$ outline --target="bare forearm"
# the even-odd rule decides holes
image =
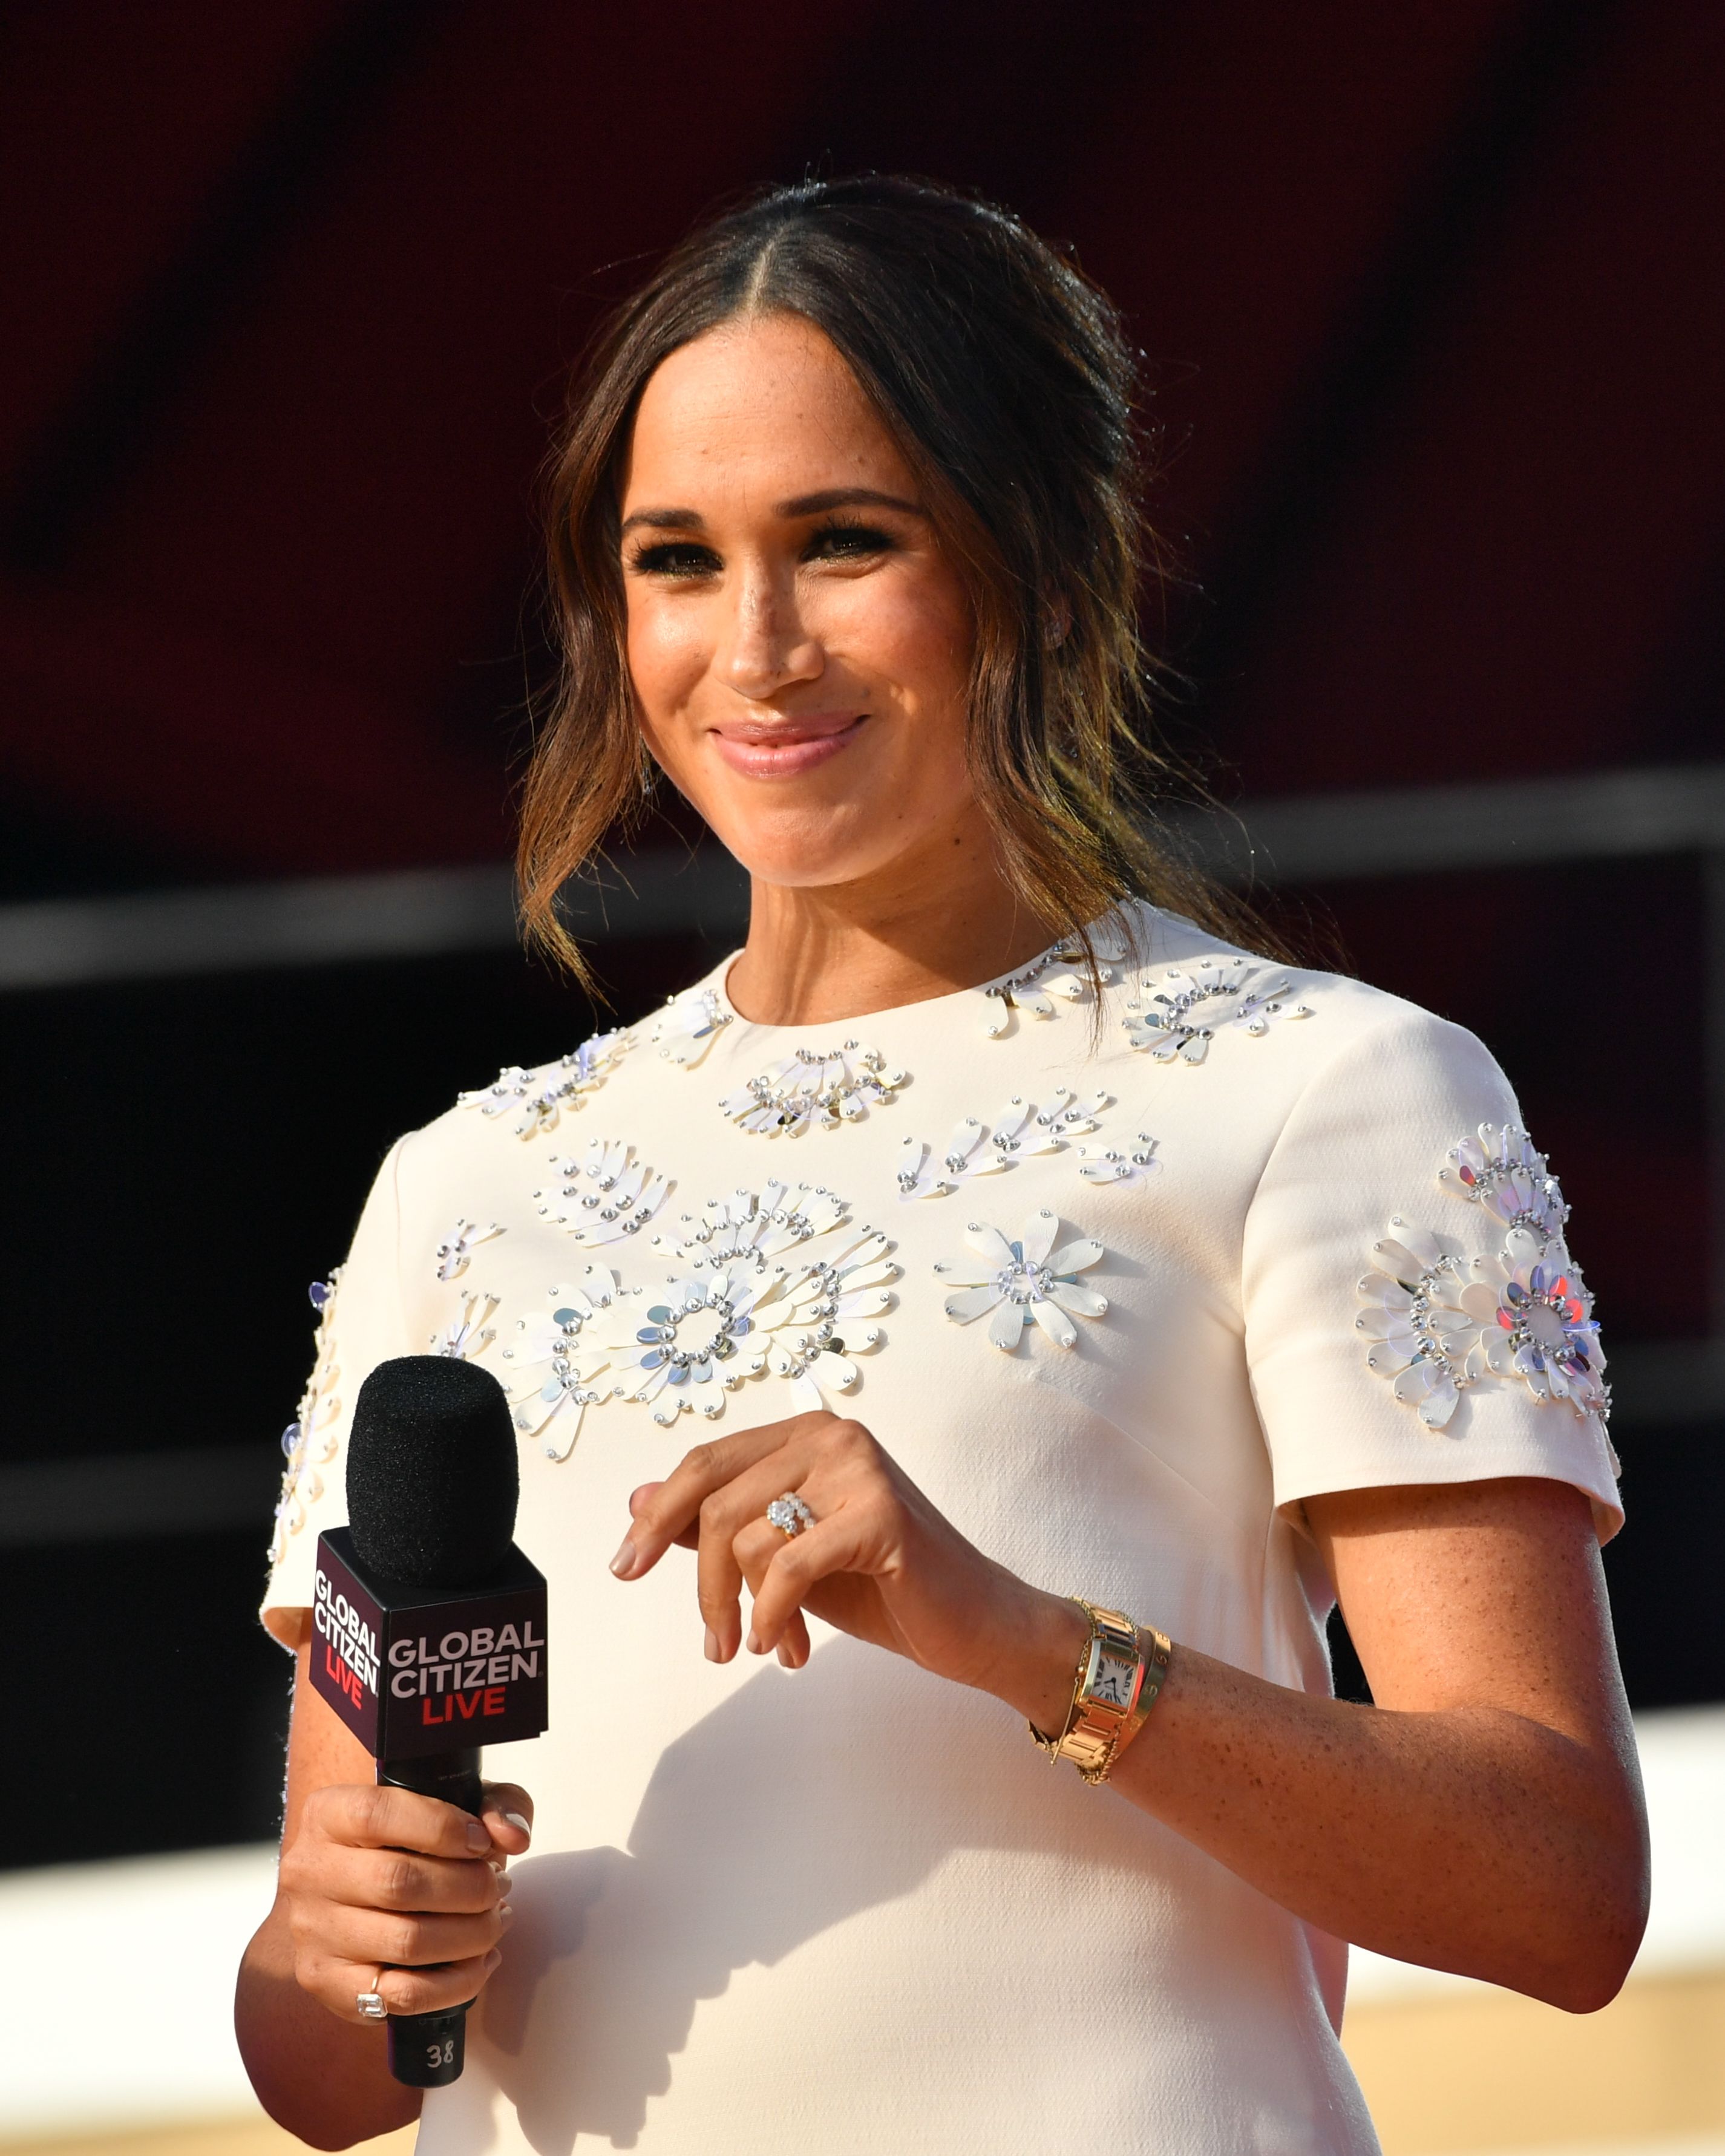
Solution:
[[[397,2083],[388,2073],[383,2031],[341,2021],[295,1981],[292,1943],[278,1910],[260,1928],[243,1958],[236,1990],[235,2028],[241,2055],[259,2102],[276,2122],[316,2148],[341,2149],[411,2123],[420,2111],[420,2092]]]
[[[1150,1722],[1111,1778],[1118,1789],[1285,1907],[1325,1929],[1389,1955],[1483,1978],[1577,2010],[1599,2005],[1615,1991],[1639,1940],[1644,1914],[1635,1804],[1612,1761],[1526,1717],[1482,1705],[1416,1713],[1350,1705],[1276,1686],[1185,1649]]]

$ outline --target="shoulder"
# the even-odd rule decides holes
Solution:
[[[672,996],[639,1022],[595,1033],[559,1057],[535,1065],[506,1064],[492,1080],[461,1091],[445,1111],[400,1137],[392,1154],[395,1179],[404,1209],[465,1199],[493,1177],[508,1177],[512,1188],[519,1164],[575,1150],[584,1142],[589,1112],[598,1105],[606,1118],[640,1111],[665,1069],[698,1061],[730,1018],[716,988],[729,958],[711,973]]]
[[[1303,1081],[1334,1067],[1382,1061],[1472,1069],[1491,1061],[1481,1043],[1467,1029],[1399,995],[1349,976],[1299,966],[1230,942],[1178,916],[1146,906],[1132,909],[1109,997],[1130,1047],[1157,1061],[1209,1062],[1215,1043],[1233,1033],[1259,1040],[1275,1034],[1290,1075]]]

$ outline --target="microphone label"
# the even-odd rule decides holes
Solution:
[[[367,1577],[357,1566],[347,1528],[320,1536],[314,1586],[311,1674],[316,1688],[375,1758],[398,1758],[537,1736],[547,1726],[547,1591],[542,1575],[516,1549],[505,1577],[482,1591],[462,1594],[403,1590]]]

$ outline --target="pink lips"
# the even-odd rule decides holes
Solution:
[[[856,738],[868,714],[847,711],[802,715],[793,718],[763,721],[738,719],[726,722],[712,730],[719,754],[734,771],[754,778],[787,778],[802,775],[841,752]]]

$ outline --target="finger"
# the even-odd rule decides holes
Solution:
[[[382,1969],[374,1962],[351,1962],[335,1957],[321,1957],[296,1971],[300,1985],[331,2012],[346,2020],[362,2024],[371,2019],[358,2013],[357,1995],[377,1990],[392,2015],[442,2011],[474,1999],[501,1964],[501,1952],[495,1948],[485,1953],[438,1968],[418,1970]]]
[[[783,1534],[766,1518],[768,1507],[776,1498],[798,1487],[813,1464],[807,1447],[793,1440],[711,1494],[701,1506],[696,1594],[709,1636],[709,1657],[723,1662],[732,1659],[742,1640],[740,1594],[747,1568],[742,1558],[742,1548],[755,1546],[762,1533],[777,1543]],[[770,1552],[760,1558],[757,1569],[763,1569]]]
[[[311,1892],[327,1900],[361,1909],[406,1913],[484,1914],[509,1901],[511,1876],[506,1870],[476,1858],[455,1862],[393,1850],[347,1851],[329,1850]]]
[[[336,1902],[296,1912],[295,1936],[311,1952],[331,1954],[342,1960],[408,1969],[481,1958],[500,1943],[512,1918],[502,1905],[480,1914],[454,1915],[352,1907]]]
[[[798,1609],[793,1611],[786,1624],[777,1645],[778,1659],[784,1668],[794,1670],[805,1666],[813,1650],[803,1614]]]
[[[629,1496],[629,1508],[632,1521],[637,1517],[647,1500],[663,1486],[662,1483],[655,1481],[639,1486]],[[698,1544],[698,1528],[692,1527],[673,1537],[673,1540],[677,1546],[693,1549]]]
[[[393,1847],[454,1860],[487,1856],[491,1849],[491,1834],[484,1823],[452,1804],[413,1792],[382,1784],[330,1784],[316,1791],[306,1800],[304,1823],[323,1839],[355,1847]]]
[[[754,1595],[747,1644],[752,1652],[766,1653],[777,1646],[793,1613],[798,1611],[820,1580],[835,1573],[864,1570],[866,1549],[860,1527],[860,1506],[845,1506],[793,1538],[786,1540],[768,1562]]]
[[[769,1567],[787,1538],[765,1518],[750,1522],[737,1537],[733,1548],[752,1596],[757,1594]],[[788,1669],[802,1668],[813,1650],[803,1612],[793,1609],[777,1643],[776,1650],[780,1664]]]
[[[489,1861],[495,1868],[511,1857],[525,1854],[531,1845],[534,1813],[533,1801],[527,1790],[515,1784],[484,1784],[481,1819],[490,1835],[494,1847]]]
[[[706,1497],[752,1466],[833,1418],[824,1414],[801,1416],[709,1441],[693,1449],[665,1482],[644,1498],[624,1542],[611,1564],[619,1578],[639,1578],[657,1563],[671,1543],[695,1526]]]

